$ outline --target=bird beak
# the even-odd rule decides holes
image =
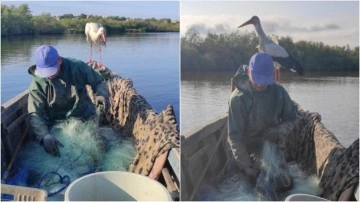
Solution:
[[[253,23],[252,19],[249,20],[237,27],[240,28],[247,25],[252,24],[253,24]]]
[[[106,39],[104,34],[102,32],[101,36],[102,42],[104,45],[105,47],[106,45]]]

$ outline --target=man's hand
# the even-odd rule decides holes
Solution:
[[[60,152],[58,146],[64,147],[63,146],[56,138],[49,134],[48,134],[44,136],[42,140],[42,144],[46,152],[50,154],[55,156],[60,157]]]
[[[105,111],[105,114],[108,110],[110,106],[110,105],[107,99],[103,96],[96,96],[95,101],[96,106],[100,105],[101,103],[104,107]]]
[[[272,127],[268,129],[267,129],[264,134],[265,135],[263,135],[265,139],[270,141],[276,143],[280,140],[281,136],[283,135],[281,131],[279,131],[277,127]]]
[[[258,176],[260,173],[260,169],[257,168],[253,166],[249,166],[245,168],[244,171],[244,172],[246,175],[247,176],[252,180],[256,180]]]

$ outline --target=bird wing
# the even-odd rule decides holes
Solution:
[[[85,30],[86,40],[89,41],[89,35],[90,27],[88,23],[85,25]]]
[[[264,49],[266,53],[267,53],[273,57],[288,57],[289,55],[287,51],[281,46],[274,43],[270,43],[265,45],[265,49]]]
[[[276,44],[279,45],[279,43],[276,36],[275,35],[271,35],[270,38],[271,41]]]

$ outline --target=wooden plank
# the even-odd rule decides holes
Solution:
[[[8,165],[8,161],[9,162],[5,147],[4,142],[3,144],[3,140],[1,140],[1,176],[3,176],[3,174],[6,169]]]
[[[26,111],[28,94],[28,90],[26,90],[16,96],[2,105],[1,106],[1,137],[2,145],[4,148],[4,152],[7,159],[11,159],[15,151],[15,148],[18,142],[20,134],[25,130],[21,128],[25,119],[27,113]]]
[[[178,191],[178,190],[175,185],[168,169],[169,168],[164,167],[162,170],[162,174],[166,184],[167,188],[170,191],[168,192]]]
[[[12,156],[14,152],[14,147],[13,149],[12,144],[9,136],[6,131],[6,130],[2,123],[1,126],[1,140],[3,144],[5,150],[5,154],[8,160],[9,159],[12,157]],[[6,163],[8,163],[7,161]]]
[[[170,172],[167,167],[164,167],[162,170],[162,175],[164,179],[166,186],[166,187],[169,192],[171,196],[173,201],[179,201],[180,199],[180,193],[179,195],[180,189],[174,181],[174,176],[170,174]]]
[[[15,112],[16,114],[18,110],[27,107],[27,105],[28,91],[26,90],[13,98],[2,105],[1,110],[1,122],[3,123],[7,121]]]
[[[211,163],[214,158],[215,154],[216,154],[218,149],[222,142],[222,138],[224,137],[225,138],[227,134],[227,131],[225,131],[226,128],[223,128],[219,130],[224,130],[223,132],[218,132],[218,130],[215,132],[221,133],[219,134],[223,136],[219,136],[221,137],[217,140],[215,147],[213,147],[213,150],[209,158],[208,162],[207,162],[203,171],[199,177],[199,178],[196,184],[195,185],[194,189],[192,190],[192,194],[190,196],[190,201],[194,200],[194,198],[201,183],[206,174]]]
[[[6,128],[5,129],[8,134],[10,134],[17,128],[25,121],[25,117],[28,115],[24,113],[21,115],[16,119]]]
[[[225,137],[221,136],[224,132],[227,121],[227,114],[225,114],[203,126],[189,133],[185,134],[185,136],[181,136],[182,141],[181,142],[181,200],[191,200],[196,192],[196,190],[202,182],[202,181],[207,180],[205,176],[208,172],[217,173],[215,169],[221,170],[221,166],[218,166],[221,163],[216,163],[217,166],[212,167],[210,164],[210,160],[214,160],[216,162],[214,159],[218,158],[217,153],[219,149],[215,149],[217,148],[224,149],[221,143]]]
[[[168,157],[168,161],[173,170],[175,174],[178,179],[180,178],[180,153],[178,148],[174,148],[170,150]]]

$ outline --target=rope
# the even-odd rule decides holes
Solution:
[[[71,182],[69,175],[63,175],[65,176],[60,175],[58,171],[59,171],[61,167],[66,165],[68,164],[73,171],[74,169],[73,164],[80,159],[84,152],[84,150],[81,150],[81,153],[73,160],[72,161],[64,158],[64,159],[61,160],[60,164],[56,170],[57,171],[52,171],[48,173],[41,177],[37,185],[37,188],[42,188],[47,190],[49,198],[50,197],[54,196],[60,193],[68,187]],[[60,184],[65,184],[57,190],[52,192],[49,190],[43,187],[49,186],[52,184],[46,184],[46,181],[49,181],[54,178],[50,177],[47,177],[51,175],[55,175],[59,177],[59,180]],[[90,165],[88,165],[88,172],[82,173],[80,174],[83,175],[92,173],[96,170]]]
[[[66,183],[60,189],[54,192],[49,192],[51,191],[47,190],[48,192],[48,197],[50,197],[58,194],[67,188],[71,181],[69,176],[67,175],[61,176],[58,172],[54,172],[54,171],[46,174],[40,179],[38,184],[37,187],[38,188],[42,188],[43,183],[47,176],[53,174],[59,177],[60,180],[59,180],[61,184]]]

